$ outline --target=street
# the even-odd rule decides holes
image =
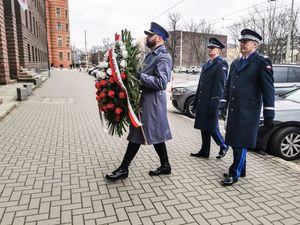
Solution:
[[[28,100],[23,102],[0,122],[0,224],[5,225],[82,224],[88,225],[97,224],[131,225],[142,224],[215,224],[244,224],[268,224],[285,225],[300,224],[300,163],[287,162],[271,155],[263,155],[250,151],[247,156],[247,176],[231,187],[221,187],[222,174],[226,172],[232,162],[232,150],[223,159],[217,160],[218,147],[213,142],[210,159],[193,158],[188,155],[199,150],[201,142],[200,131],[193,128],[193,121],[180,113],[168,104],[169,112],[168,116],[173,138],[167,145],[172,171],[171,175],[156,177],[149,177],[148,172],[159,165],[159,160],[153,146],[143,146],[131,164],[128,178],[114,183],[105,181],[104,176],[119,166],[127,146],[126,133],[122,138],[109,136],[101,127],[95,95],[94,78],[86,73],[73,70],[52,71],[51,77]]]

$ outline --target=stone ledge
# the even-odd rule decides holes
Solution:
[[[8,114],[16,107],[18,103],[14,102],[10,102],[12,103],[8,103],[0,106],[0,121]]]

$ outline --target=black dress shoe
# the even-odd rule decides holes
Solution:
[[[228,151],[229,147],[225,148],[227,149],[220,150],[218,156],[215,157],[218,159],[220,159],[224,157]]]
[[[205,154],[200,151],[197,153],[190,153],[190,156],[202,158],[209,158],[209,155],[207,154]]]
[[[228,177],[228,173],[223,173],[223,177]],[[246,177],[246,175],[247,174],[243,173],[239,176],[242,177]]]
[[[228,176],[224,178],[225,179],[221,181],[221,184],[224,186],[230,186],[237,182],[239,180],[237,179],[232,178],[234,177]]]
[[[106,174],[106,179],[111,181],[115,181],[129,177],[128,176],[128,168],[118,168],[118,169],[114,171],[110,174]]]
[[[153,170],[149,171],[149,175],[152,176],[158,176],[162,174],[171,174],[171,169],[170,165],[166,165],[158,167],[156,170]]]

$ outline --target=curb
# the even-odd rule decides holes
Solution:
[[[12,102],[6,104],[7,106],[3,111],[2,113],[0,110],[0,121],[4,119],[4,117],[8,115],[17,105],[19,103],[10,103]]]

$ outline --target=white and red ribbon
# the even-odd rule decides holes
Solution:
[[[120,72],[117,61],[113,53],[114,53],[114,49],[112,48],[113,49],[109,49],[109,61],[110,67],[112,71],[112,75],[117,83],[123,90],[125,93],[127,97],[128,112],[130,120],[134,127],[139,127],[143,125],[139,120],[134,112],[130,102],[128,92],[122,80]]]

